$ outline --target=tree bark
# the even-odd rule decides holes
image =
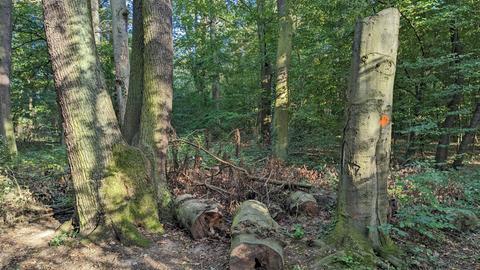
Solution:
[[[257,0],[257,11],[258,15],[257,24],[257,30],[259,47],[260,67],[261,65],[260,78],[261,82],[260,83],[261,91],[260,96],[259,109],[257,121],[257,128],[260,142],[267,146],[270,142],[271,107],[272,85],[272,68],[269,60],[267,48],[266,36],[265,0]]]
[[[216,30],[217,19],[214,17],[212,17],[209,23],[210,27],[210,47],[212,54],[213,62],[213,66],[212,70],[213,74],[211,76],[212,80],[211,97],[214,104],[214,108],[219,111],[220,105],[221,92],[220,87],[220,74],[221,64],[219,61],[219,52],[220,48],[219,48],[216,36],[217,36],[217,28]]]
[[[112,16],[112,24],[113,46],[114,50],[115,72],[116,75],[115,84],[116,93],[117,97],[118,113],[120,125],[123,125],[129,86],[129,77],[130,69],[129,58],[128,35],[127,29],[128,27],[128,10],[126,6],[126,0],[111,0]]]
[[[462,167],[465,154],[468,153],[469,149],[472,145],[474,141],[475,135],[480,125],[480,102],[476,103],[476,108],[471,120],[468,131],[466,131],[466,132],[462,138],[462,140],[457,153],[457,156],[453,164],[454,168]]]
[[[172,22],[172,4],[170,0],[143,0],[143,15],[144,37],[145,46],[144,53],[144,85],[143,104],[141,117],[140,140],[141,145],[145,148],[148,156],[152,162],[155,187],[159,206],[162,218],[168,219],[172,217],[171,212],[171,195],[167,187],[166,165],[168,142],[168,135],[170,128],[170,123],[172,106],[173,84],[173,45]]]
[[[277,74],[276,83],[275,106],[273,121],[274,133],[274,138],[273,153],[275,157],[282,160],[286,160],[287,156],[288,142],[288,125],[289,117],[288,113],[289,99],[289,90],[288,86],[289,66],[291,58],[292,42],[293,26],[292,19],[289,13],[289,0],[277,0],[279,22],[279,36],[277,52]]]
[[[92,23],[95,39],[95,44],[98,45],[100,44],[101,40],[101,34],[100,21],[100,17],[99,8],[100,8],[98,0],[90,0],[91,2],[91,9],[92,19]]]
[[[391,122],[393,91],[395,77],[397,56],[400,13],[396,8],[389,8],[375,15],[359,21],[356,26],[353,53],[352,75],[347,95],[348,109],[342,149],[341,176],[339,184],[338,208],[337,212],[338,220],[333,234],[334,240],[338,243],[345,243],[345,239],[350,239],[370,254],[372,248],[384,255],[389,252],[393,245],[388,236],[383,234],[380,226],[386,224],[388,204],[387,195],[387,182],[389,173],[391,146]]]
[[[2,22],[0,24],[0,100],[0,139],[3,140],[10,155],[17,155],[17,148],[15,139],[14,128],[11,113],[11,106],[10,93],[11,79],[10,81],[11,73],[12,31],[12,7],[13,5],[11,0],[4,0],[0,5],[0,17]]]
[[[143,100],[143,78],[144,60],[143,56],[144,48],[144,38],[142,9],[143,3],[142,5],[143,0],[133,0],[133,28],[132,41],[131,64],[129,83],[128,97],[126,107],[124,122],[122,129],[125,140],[130,144],[136,144],[139,142],[134,142],[134,139],[138,133],[140,126],[141,113]]]
[[[279,270],[284,269],[283,260],[283,248],[279,242],[274,238],[280,227],[271,217],[267,207],[258,201],[250,200],[242,203],[237,212],[232,223],[232,238],[230,256],[230,261],[229,265],[231,270],[256,269]]]
[[[314,217],[318,215],[319,210],[317,202],[314,196],[311,194],[300,191],[296,191],[291,193],[288,200],[288,205],[290,213],[299,214],[305,214],[309,216]]]
[[[448,149],[450,145],[450,141],[453,134],[451,130],[454,126],[456,121],[458,120],[458,115],[454,113],[458,111],[459,107],[463,100],[463,94],[461,89],[458,89],[453,96],[449,102],[447,106],[448,112],[445,120],[442,125],[441,129],[442,133],[437,147],[435,160],[437,168],[445,168],[447,163],[448,155]],[[463,47],[460,40],[459,30],[455,23],[451,28],[451,35],[452,51],[454,55],[455,59],[455,65],[459,65],[461,61],[460,56],[463,52]],[[462,87],[464,83],[464,78],[460,71],[459,71],[455,79],[455,83],[458,87]]]

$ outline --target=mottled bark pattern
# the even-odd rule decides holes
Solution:
[[[113,46],[114,50],[115,72],[116,76],[115,85],[117,100],[119,121],[121,125],[123,125],[129,86],[129,77],[130,69],[129,58],[128,35],[127,29],[128,27],[128,10],[126,6],[126,0],[111,0],[112,16]]]
[[[3,0],[0,4],[0,20],[1,18],[0,27],[0,136],[7,148],[9,154],[14,155],[17,153],[17,149],[15,140],[14,129],[11,114],[10,86],[11,66],[11,55],[12,47],[11,49],[12,35],[12,0]]]
[[[101,219],[101,210],[97,190],[100,180],[103,179],[106,167],[112,155],[112,148],[114,144],[121,142],[121,136],[111,101],[106,89],[105,83],[97,59],[89,5],[87,1],[67,0],[43,0],[45,27],[49,52],[51,58],[59,104],[64,121],[65,139],[68,152],[68,156],[76,199],[76,207],[81,233],[89,234],[98,226]]]
[[[344,132],[344,136],[339,193],[339,214],[346,221],[338,226],[351,226],[356,231],[368,239],[374,248],[380,248],[383,244],[382,236],[377,227],[386,223],[388,203],[387,198],[387,180],[389,173],[391,142],[391,121],[393,89],[395,77],[398,42],[399,22],[400,15],[397,9],[391,8],[383,11],[374,16],[362,20],[357,23],[355,34],[351,82],[347,95],[348,105],[346,126]]]
[[[132,49],[130,61],[131,66],[130,73],[128,96],[124,121],[122,129],[125,140],[130,144],[137,144],[134,141],[135,136],[139,133],[143,94],[143,74],[144,62],[143,58],[144,44],[144,38],[142,8],[142,0],[133,0],[133,22],[132,45]]]
[[[273,121],[274,142],[273,149],[273,153],[276,158],[284,160],[287,158],[288,140],[288,123],[289,117],[288,113],[289,99],[288,78],[289,74],[289,66],[291,58],[292,42],[293,26],[292,19],[289,12],[289,5],[288,0],[277,0],[278,13],[279,17],[279,36],[277,52],[277,74],[275,100],[275,107]]]
[[[101,33],[100,22],[99,3],[98,1],[100,0],[89,0],[91,1],[92,26],[94,33],[95,38],[95,42],[97,45],[100,44],[101,40]]]
[[[173,46],[172,23],[172,4],[170,0],[144,0],[143,4],[144,40],[145,44],[144,57],[144,85],[143,104],[141,117],[140,142],[153,162],[153,172],[156,191],[161,213],[161,219],[170,216],[170,210],[171,196],[167,188],[166,169],[166,162],[172,105],[173,77]]]

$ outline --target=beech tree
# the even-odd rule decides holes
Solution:
[[[389,173],[391,146],[391,122],[393,91],[395,77],[400,14],[396,8],[389,8],[360,21],[356,24],[353,52],[352,74],[349,88],[347,92],[347,102],[346,123],[342,148],[341,177],[339,184],[337,212],[337,224],[332,234],[333,240],[344,248],[354,252],[360,252],[364,260],[368,263],[373,264],[373,249],[388,258],[395,250],[390,239],[382,230],[382,226],[387,223],[387,211],[388,207],[387,192],[387,182]]]
[[[465,154],[469,152],[469,149],[472,145],[474,141],[476,132],[477,132],[480,125],[480,102],[476,103],[476,108],[474,112],[467,130],[462,138],[462,140],[458,149],[457,156],[455,159],[453,166],[456,168],[462,166]]]
[[[0,3],[0,16],[1,20],[0,25],[0,136],[0,140],[3,140],[10,155],[15,155],[17,152],[13,123],[11,115],[11,105],[10,96],[11,76],[12,30],[12,0],[5,0]]]
[[[276,83],[275,104],[273,120],[274,139],[273,148],[273,153],[275,157],[284,160],[287,158],[288,139],[288,128],[289,114],[288,110],[289,102],[289,90],[288,86],[289,66],[291,58],[292,43],[293,25],[289,9],[289,0],[277,0],[277,10],[279,18],[279,33],[276,68],[277,72]]]

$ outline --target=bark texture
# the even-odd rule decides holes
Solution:
[[[172,22],[172,4],[170,0],[143,0],[143,15],[144,37],[145,48],[144,51],[144,88],[142,112],[141,117],[140,140],[141,145],[145,150],[153,166],[152,170],[154,178],[156,192],[162,218],[171,218],[171,195],[168,189],[166,173],[166,162],[172,105],[173,77],[173,45]]]
[[[317,202],[314,196],[311,194],[300,191],[296,191],[291,193],[288,201],[289,211],[292,213],[301,214],[305,214],[312,217],[317,216],[319,210]]]
[[[373,255],[372,248],[384,255],[394,251],[394,247],[388,236],[382,233],[380,226],[386,224],[388,204],[387,193],[387,181],[389,174],[391,143],[391,121],[393,89],[395,79],[400,15],[398,10],[394,8],[389,8],[358,22],[356,26],[353,53],[352,75],[347,96],[348,105],[342,150],[341,179],[339,185],[338,208],[338,219],[336,227],[333,233],[334,240],[348,249],[366,252],[363,258],[368,262],[369,254]]]
[[[259,47],[260,67],[260,84],[261,90],[257,123],[258,135],[261,143],[267,146],[270,142],[271,109],[272,83],[272,68],[269,60],[267,48],[266,35],[265,1],[265,0],[257,0],[257,11],[258,15],[257,24],[257,31]]]
[[[98,0],[89,0],[91,1],[92,26],[95,38],[95,42],[98,46],[100,44],[101,40],[101,34],[100,19],[100,15],[99,10],[100,8]]]
[[[15,138],[13,123],[11,115],[10,84],[11,68],[12,36],[12,0],[3,0],[0,4],[0,20],[1,18],[0,27],[0,139],[3,140],[7,148],[8,153],[11,155],[17,155],[17,148]]]
[[[440,168],[445,168],[447,164],[448,154],[448,149],[450,145],[451,136],[453,135],[452,129],[458,120],[458,115],[454,113],[457,112],[459,108],[459,106],[463,100],[463,94],[461,88],[464,84],[464,78],[460,71],[458,72],[455,79],[455,83],[458,88],[453,96],[450,100],[447,105],[448,113],[442,125],[442,134],[439,141],[436,152],[436,166]],[[461,61],[460,56],[463,52],[463,47],[461,43],[458,27],[454,23],[451,29],[451,34],[452,52],[455,58],[455,65],[459,65]]]
[[[207,200],[195,199],[192,195],[186,194],[176,198],[175,203],[176,220],[185,228],[189,230],[194,240],[195,239],[200,239],[214,235],[216,230],[220,230],[223,223],[223,216],[221,213],[217,204]]]
[[[267,207],[260,202],[253,200],[242,202],[237,212],[232,223],[232,239],[230,255],[230,261],[229,265],[231,270],[258,269],[276,270],[280,269],[284,269],[283,254],[283,248],[275,238],[276,234],[278,234],[279,226],[271,217]]]
[[[276,82],[275,105],[273,121],[274,140],[273,151],[274,156],[279,159],[284,160],[287,158],[288,141],[288,125],[289,117],[288,113],[289,99],[289,90],[288,86],[289,72],[289,67],[291,59],[293,24],[289,11],[289,0],[277,0],[278,13],[279,19],[279,36],[277,52],[277,75]]]
[[[469,148],[473,146],[472,145],[474,141],[475,135],[478,130],[480,126],[480,102],[476,103],[476,108],[471,120],[468,131],[466,131],[466,132],[462,138],[462,140],[458,150],[457,156],[453,164],[455,168],[459,167],[463,165],[464,156],[469,152]]]
[[[143,4],[143,0],[133,0],[133,23],[132,44],[132,48],[130,60],[130,72],[128,96],[124,121],[122,128],[122,132],[126,141],[130,144],[138,144],[133,139],[138,136],[140,125],[141,114],[143,99],[143,78],[144,60],[143,56],[144,48],[144,38],[142,8]]]
[[[128,10],[126,6],[126,0],[111,0],[112,16],[112,29],[114,53],[115,69],[116,78],[115,83],[115,88],[117,97],[118,113],[120,125],[123,125],[127,99],[129,86],[129,76],[130,70],[129,57],[128,34],[127,30],[128,26]]]

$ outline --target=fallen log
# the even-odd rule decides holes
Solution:
[[[181,226],[189,230],[194,240],[195,239],[200,239],[214,235],[216,230],[220,230],[222,228],[223,220],[223,216],[217,204],[207,200],[197,199],[189,194],[185,194],[176,198],[175,203],[175,211],[176,217]]]
[[[300,191],[296,191],[291,193],[288,200],[289,210],[292,213],[301,214],[305,214],[311,217],[317,216],[319,210],[318,205],[316,200],[312,194]]]
[[[280,226],[272,219],[266,206],[260,202],[253,200],[242,202],[233,220],[232,225],[232,237],[229,266],[231,270],[237,270],[262,269],[273,270],[284,269],[283,263],[283,248],[280,242],[274,238],[278,234]]]

